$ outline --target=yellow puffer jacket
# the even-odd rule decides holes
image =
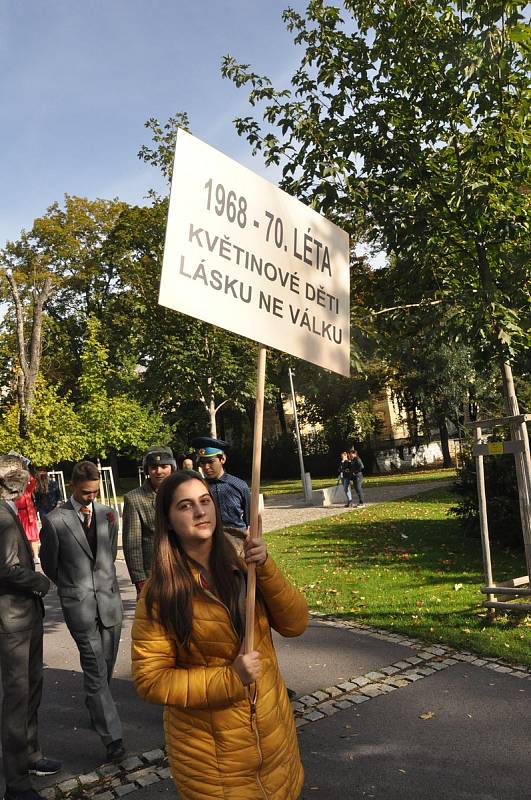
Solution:
[[[269,556],[265,564],[257,568],[257,597],[255,619],[254,648],[260,653],[261,673],[257,683],[254,715],[242,683],[232,664],[239,652],[240,642],[226,607],[214,598],[195,595],[193,602],[193,625],[189,654],[156,622],[148,619],[143,597],[138,601],[132,633],[132,669],[134,682],[139,695],[149,702],[163,704],[165,740],[173,776],[182,800],[297,800],[302,789],[303,775],[293,717],[285,686],[280,674],[271,635],[270,625],[282,635],[289,637],[300,635],[307,627],[308,615],[306,600],[281,574]]]

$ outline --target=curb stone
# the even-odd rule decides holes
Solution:
[[[448,645],[433,645],[417,639],[349,621],[345,621],[316,611],[311,616],[325,625],[350,629],[360,634],[387,641],[416,650],[418,654],[359,676],[353,676],[337,685],[318,690],[302,697],[297,698],[291,703],[297,727],[317,721],[349,707],[354,703],[360,703],[389,692],[405,687],[434,673],[464,662],[480,668],[484,668],[523,679],[531,680],[531,669],[522,664],[512,665],[502,659],[487,657],[483,659],[468,651],[457,651]]]
[[[90,773],[69,778],[53,786],[38,790],[45,800],[59,800],[84,798],[96,800],[116,800],[123,797],[140,788],[147,786],[171,776],[165,753],[162,749],[156,749],[137,755],[129,755],[118,764],[105,764]]]

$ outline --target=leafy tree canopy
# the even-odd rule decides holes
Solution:
[[[35,395],[34,411],[30,420],[28,436],[22,439],[19,434],[19,422],[20,410],[17,404],[9,406],[0,422],[0,452],[7,452],[11,449],[21,452],[36,465],[53,465],[64,460],[79,460],[87,450],[86,431],[69,398],[61,395],[56,387],[48,385],[41,376],[37,381]]]
[[[82,372],[80,380],[81,403],[78,409],[78,416],[82,423],[86,439],[86,451],[89,456],[105,458],[111,449],[121,452],[141,452],[155,442],[167,442],[171,440],[171,430],[163,421],[160,415],[148,405],[140,403],[130,396],[116,394],[112,396],[108,393],[108,384],[112,377],[114,368],[110,365],[108,351],[100,338],[101,324],[95,316],[91,316],[88,320],[85,340],[81,357],[82,365]]]
[[[486,361],[494,355],[500,360],[512,359],[527,346],[529,327],[529,275],[526,258],[529,248],[529,130],[528,77],[531,35],[521,15],[526,4],[513,2],[495,3],[478,0],[383,0],[379,3],[345,0],[344,20],[339,9],[320,0],[310,0],[305,16],[289,9],[283,16],[304,54],[288,89],[276,89],[268,78],[226,56],[221,72],[239,86],[250,87],[249,103],[263,106],[263,123],[251,117],[236,119],[236,128],[269,163],[283,164],[283,188],[335,219],[355,237],[387,251],[390,258],[388,305],[441,303],[451,311],[453,336],[467,337]]]

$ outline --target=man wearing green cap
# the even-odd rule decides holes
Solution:
[[[196,449],[199,465],[211,490],[212,495],[218,507],[225,531],[239,539],[243,539],[250,523],[250,491],[245,481],[226,472],[224,468],[226,461],[226,452],[230,447],[229,443],[222,440],[210,437],[198,437],[191,442]]]
[[[143,458],[143,468],[146,479],[140,487],[125,494],[124,499],[122,544],[125,558],[129,573],[139,595],[145,582],[149,576],[153,552],[153,543],[155,524],[155,505],[156,493],[163,480],[176,469],[176,463],[171,448],[164,446],[150,447]]]

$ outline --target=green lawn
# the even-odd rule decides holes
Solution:
[[[401,473],[395,473],[387,475],[368,476],[364,477],[364,486],[380,486],[392,483],[408,483],[455,478],[455,468],[443,469],[437,469],[412,471]],[[261,491],[268,496],[297,492],[302,492],[302,487],[300,479],[272,480],[261,480]],[[337,476],[325,478],[312,478],[312,489],[318,489],[334,485],[337,481]]]
[[[482,600],[483,571],[480,541],[465,538],[456,520],[446,514],[456,498],[450,491],[439,489],[399,501],[379,504],[360,511],[349,512],[267,534],[268,545],[273,558],[305,594],[311,609],[436,642],[442,642],[479,653],[531,665],[531,617],[498,615],[492,624],[488,623]],[[494,578],[500,580],[525,575],[524,555],[493,551]]]

